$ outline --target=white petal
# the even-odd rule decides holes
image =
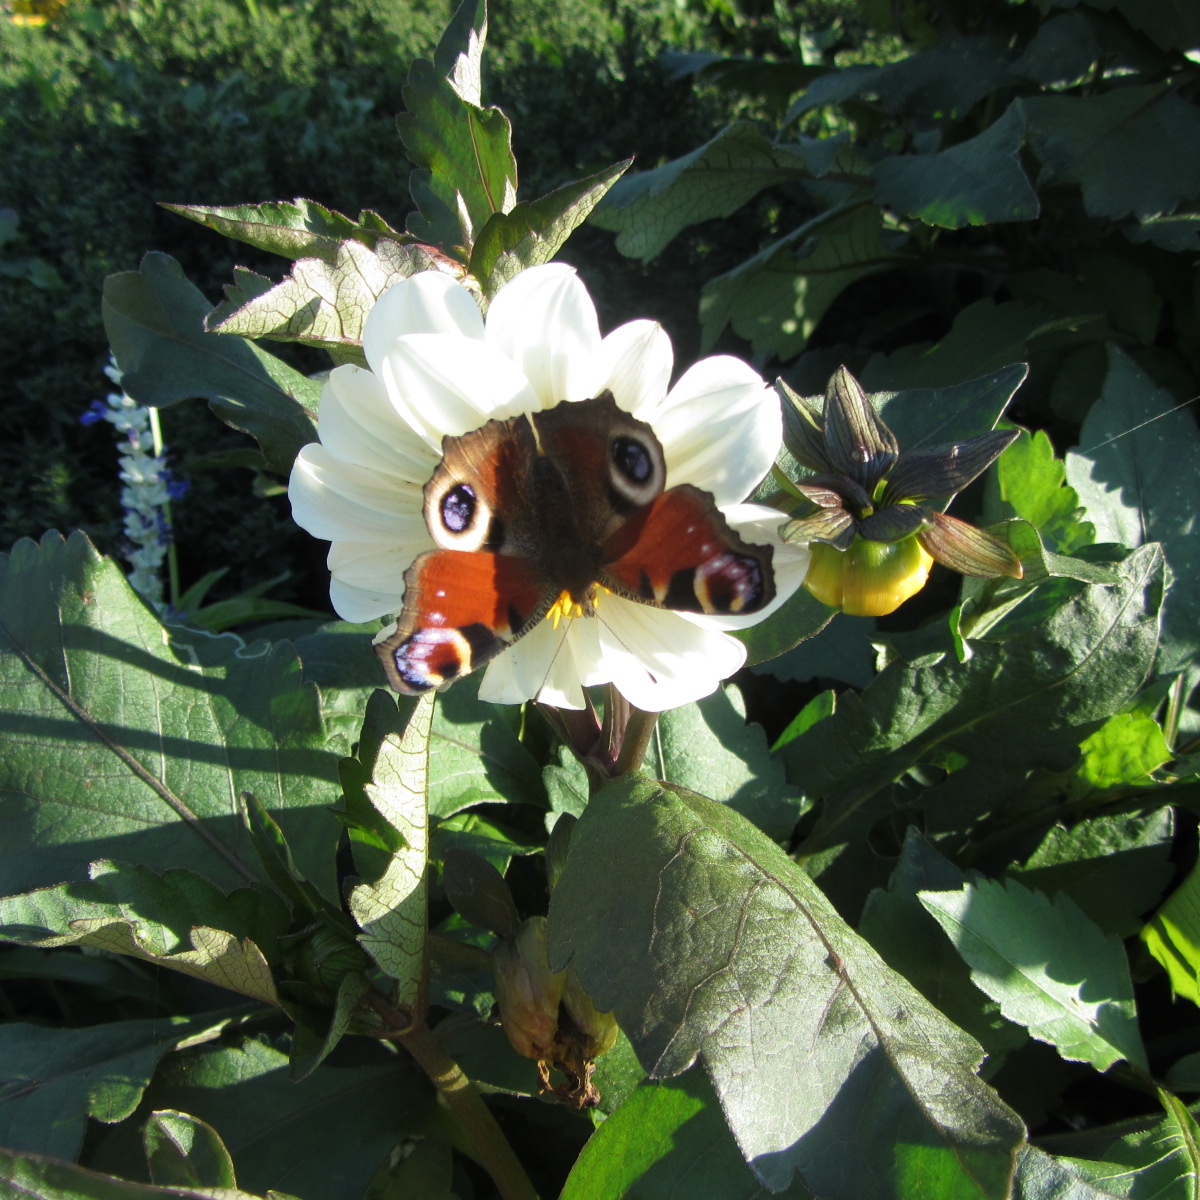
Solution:
[[[596,310],[584,285],[568,265],[552,263],[526,270],[500,289],[489,307],[486,323],[486,341],[505,355],[524,373],[537,397],[537,408],[549,408],[564,400],[586,399],[597,394],[602,380],[597,353],[601,344]]]
[[[401,607],[402,596],[373,589],[352,587],[333,577],[330,586],[330,598],[334,611],[344,620],[356,623],[367,622],[396,611]]]
[[[352,465],[335,458],[319,443],[312,443],[302,448],[295,461],[289,483],[289,497],[294,521],[314,536],[332,541],[391,543],[397,540],[417,538],[424,529],[422,487],[398,483],[367,468]]]
[[[594,623],[576,619],[561,623],[557,630],[550,621],[543,621],[488,666],[479,690],[480,698],[498,703],[518,703],[536,697],[541,701],[559,708],[581,709],[585,703],[575,641],[570,635],[574,626]]]
[[[669,336],[656,321],[638,320],[622,325],[605,337],[600,348],[604,385],[613,395],[618,406],[644,420],[651,420],[643,413],[651,413],[657,410],[666,395],[673,366],[673,350]]]
[[[682,620],[680,614],[633,603],[617,597],[604,597],[599,623],[603,670],[613,684],[634,705],[646,711],[657,712],[691,702],[712,693],[722,681],[743,665],[747,653],[744,645],[729,635]]]
[[[348,364],[334,368],[322,392],[318,424],[320,442],[333,456],[347,463],[370,468],[397,480],[423,485],[431,476],[438,462],[438,455],[395,411],[380,380],[369,371]]]
[[[419,554],[435,546],[423,528],[420,540],[403,540],[398,538],[394,544],[363,543],[339,541],[331,545],[327,565],[332,574],[347,585],[387,594],[404,595],[404,573]]]
[[[384,357],[393,340],[398,336],[414,333],[442,333],[482,339],[485,327],[477,302],[467,289],[442,272],[426,271],[399,282],[384,293],[371,309],[364,327],[363,346],[369,366],[378,374]]]
[[[393,407],[440,455],[443,436],[458,436],[478,428],[493,418],[503,419],[541,407],[525,377],[509,359],[485,342],[439,334],[416,334],[394,340],[380,371]]]
[[[782,442],[782,414],[777,396],[748,365],[733,357],[709,357],[691,367],[679,380],[658,409],[643,418],[651,422],[662,444],[668,467],[667,487],[689,482],[713,494],[719,506],[744,499],[770,470]]]

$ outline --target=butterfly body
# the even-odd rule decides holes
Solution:
[[[730,529],[708,494],[687,484],[665,490],[666,469],[661,448],[650,426],[623,412],[608,394],[488,424],[462,437],[444,439],[442,460],[424,491],[424,517],[438,549],[419,555],[405,574],[404,605],[395,631],[376,646],[391,684],[401,693],[416,694],[443,686],[487,662],[533,628],[560,600],[571,613],[594,616],[598,589],[658,607],[713,613],[753,612],[770,602],[774,593],[770,548],[745,543]]]

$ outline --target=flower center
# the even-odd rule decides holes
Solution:
[[[558,628],[561,620],[594,615],[601,593],[609,594],[610,590],[599,584],[594,584],[582,602],[574,599],[569,592],[563,591],[546,613],[546,618],[551,621],[554,628]]]

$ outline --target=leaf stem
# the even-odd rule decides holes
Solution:
[[[491,1176],[503,1200],[538,1200],[538,1195],[507,1139],[470,1079],[446,1052],[428,1027],[420,1025],[392,1035],[413,1057],[432,1082],[451,1111],[464,1127],[481,1164]]]
[[[613,775],[617,777],[641,766],[655,729],[658,717],[658,713],[648,713],[631,705]]]

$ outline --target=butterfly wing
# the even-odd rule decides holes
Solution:
[[[730,527],[710,495],[690,485],[679,485],[665,492],[629,518],[610,538],[606,546],[612,560],[599,581],[620,594],[649,604],[678,611],[713,615],[750,614],[768,605],[775,594],[771,547],[746,543]]]
[[[392,688],[410,696],[439,688],[487,663],[535,625],[545,614],[555,598],[528,559],[485,551],[436,550],[420,555],[405,573],[405,602],[394,633],[375,645]]]

